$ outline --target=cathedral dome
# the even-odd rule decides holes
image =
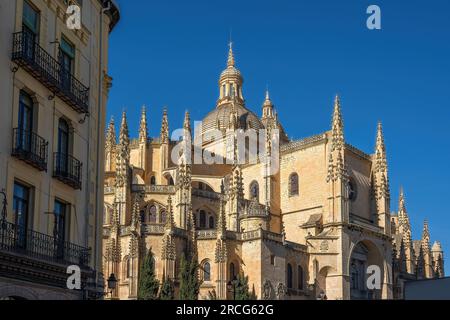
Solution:
[[[230,116],[233,111],[233,103],[228,103],[221,105],[209,113],[202,121],[202,136],[203,136],[212,130],[219,130],[223,132],[229,128],[230,122]],[[234,107],[237,114],[237,128],[246,130],[251,129],[258,130],[264,128],[264,126],[256,114],[249,110],[244,106],[236,103]]]

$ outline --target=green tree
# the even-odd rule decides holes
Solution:
[[[240,273],[237,277],[237,283],[235,289],[236,290],[235,295],[235,300],[252,300],[252,295],[249,290],[248,280],[248,276],[246,276],[242,273]]]
[[[165,276],[165,279],[162,284],[160,292],[160,300],[173,300],[175,292],[174,291],[174,285],[172,280],[167,277],[167,279]]]
[[[150,247],[140,268],[138,288],[138,300],[156,300],[158,296],[157,296],[159,288],[159,282],[155,274],[155,266],[154,261],[153,254]]]
[[[199,266],[197,260],[195,256],[188,260],[182,255],[180,262],[180,272],[179,276],[180,282],[180,287],[179,300],[197,300],[199,292],[200,284],[198,276],[198,270]]]

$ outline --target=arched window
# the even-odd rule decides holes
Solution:
[[[299,194],[299,178],[297,173],[292,173],[289,178],[289,196],[295,196]]]
[[[233,85],[234,84],[230,84],[230,97],[234,97],[235,95],[235,89]]]
[[[203,280],[206,281],[211,281],[211,273],[210,264],[211,263],[207,262],[205,264],[204,262],[203,271]]]
[[[298,288],[299,290],[303,290],[304,287],[303,286],[304,279],[303,278],[304,274],[303,276],[303,269],[299,264],[298,269]]]
[[[235,267],[234,263],[230,263],[229,268],[229,274],[230,280],[233,280],[235,277],[236,276]]]
[[[206,227],[206,212],[204,210],[200,210],[200,226],[198,226],[202,229],[205,229]]]
[[[169,185],[172,186],[174,185],[174,181],[172,177],[170,177],[169,180]]]
[[[151,205],[149,208],[149,222],[151,223],[155,223],[157,222],[157,218],[156,213],[157,215],[157,209],[155,205]]]
[[[250,199],[253,200],[258,200],[259,202],[259,186],[257,182],[255,181],[253,181],[250,185]]]
[[[167,215],[165,210],[161,210],[160,213],[160,223],[162,224],[166,223],[167,219]]]
[[[222,96],[225,97],[226,95],[226,86],[224,83],[222,86]]]
[[[293,272],[291,264],[287,264],[287,287],[290,289],[294,288],[293,287]]]
[[[209,229],[213,229],[215,228],[214,217],[211,215],[209,218]]]
[[[357,191],[355,181],[354,183],[353,179],[350,179],[348,182],[348,197],[350,201],[355,201],[357,196]]]
[[[156,186],[156,180],[155,176],[152,176],[150,179],[150,185],[154,186],[155,184]]]

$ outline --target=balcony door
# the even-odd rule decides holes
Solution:
[[[75,49],[73,45],[63,38],[61,39],[60,50],[61,76],[62,87],[71,92],[71,80],[72,82],[71,76],[73,73],[75,53]]]
[[[69,149],[69,126],[66,120],[60,118],[58,125],[58,146],[57,167],[58,172],[66,175],[68,173],[68,169],[69,163],[68,165]]]
[[[25,92],[21,91],[20,96],[19,105],[18,124],[17,137],[16,137],[18,145],[17,144],[18,149],[23,151],[30,152],[31,150],[31,140],[33,128],[33,103],[31,97]]]
[[[62,202],[58,200],[55,200],[54,207],[54,234],[56,246],[56,253],[58,258],[64,258],[64,242],[65,244],[68,229],[67,218],[67,204]]]
[[[22,20],[23,42],[23,50],[27,58],[34,62],[35,49],[35,45],[38,43],[39,37],[40,16],[39,11],[34,8],[28,1],[23,1],[23,16]]]
[[[14,184],[13,207],[15,228],[15,232],[16,246],[24,249],[26,248],[27,238],[27,230],[29,217],[30,205],[30,189],[22,184],[15,182]]]

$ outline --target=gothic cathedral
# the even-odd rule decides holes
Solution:
[[[270,132],[277,128],[279,144],[276,160],[279,169],[274,172],[267,170],[267,161],[198,164],[187,161],[173,161],[171,154],[180,142],[169,137],[169,122],[167,110],[163,113],[160,136],[152,139],[147,134],[146,110],[142,110],[138,140],[130,140],[125,112],[122,119],[117,142],[113,119],[106,135],[103,243],[103,273],[106,277],[114,272],[119,281],[112,297],[120,299],[136,299],[140,265],[149,247],[154,252],[156,273],[159,278],[170,277],[177,284],[180,256],[196,253],[200,267],[199,275],[201,282],[199,299],[208,299],[213,295],[219,299],[233,299],[226,284],[240,273],[249,277],[249,285],[259,299],[315,299],[325,296],[329,299],[402,299],[404,281],[412,279],[444,277],[443,249],[438,241],[431,245],[428,223],[424,223],[422,240],[413,240],[403,190],[400,195],[398,212],[391,212],[388,170],[385,145],[381,123],[377,127],[375,151],[370,155],[345,142],[340,99],[336,96],[330,130],[318,135],[295,141],[288,140],[267,91],[260,118],[246,106],[243,94],[243,78],[236,66],[231,45],[226,66],[219,79],[219,98],[214,109],[202,121],[199,134],[203,139],[200,149],[210,155],[222,154],[236,160],[236,151],[229,153],[227,145],[236,144],[235,132],[241,129]],[[381,285],[373,290],[367,289],[368,266],[379,266]],[[183,140],[191,140],[190,114],[186,112],[183,130],[186,134]],[[208,139],[212,132],[223,132],[223,141]],[[272,155],[271,140],[266,138],[265,158]]]

